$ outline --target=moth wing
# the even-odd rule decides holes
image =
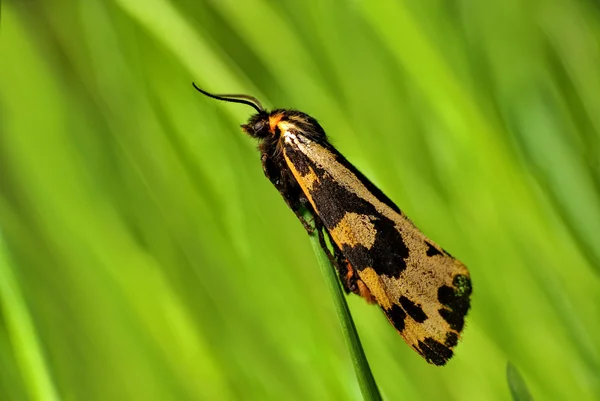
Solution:
[[[341,250],[391,322],[409,345],[429,362],[438,365],[443,365],[451,358],[464,324],[464,318],[470,306],[471,285],[467,268],[420,232],[402,212],[379,190],[330,145],[316,142],[297,132],[282,132],[281,146],[286,163],[335,243]]]

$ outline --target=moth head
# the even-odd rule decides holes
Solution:
[[[248,123],[241,126],[245,133],[253,137],[260,138],[264,138],[269,135],[270,135],[269,114],[257,99],[251,96],[239,94],[221,94],[217,95],[209,93],[201,89],[193,83],[194,88],[201,93],[212,98],[228,102],[245,104],[254,108],[257,112],[257,114],[253,115],[248,122]]]
[[[241,125],[242,130],[249,135],[253,137],[261,139],[271,135],[270,128],[269,118],[269,114],[263,111],[256,114],[252,116],[249,120],[247,124]]]

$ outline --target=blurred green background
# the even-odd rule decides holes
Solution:
[[[0,400],[361,400],[361,396],[332,302],[304,229],[263,174],[255,142],[239,129],[253,111],[249,107],[218,102],[195,93],[190,82],[216,93],[247,93],[260,98],[265,106],[296,108],[317,117],[340,151],[378,185],[432,238],[469,266],[475,290],[466,329],[454,359],[445,368],[430,366],[404,343],[378,309],[351,295],[348,300],[373,371],[384,397],[389,400],[510,400],[505,370],[508,360],[518,368],[536,400],[600,400],[600,9],[597,1],[577,0],[446,1],[442,0],[286,0],[14,0],[2,3],[0,47]]]

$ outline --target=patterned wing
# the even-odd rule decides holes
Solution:
[[[452,356],[464,324],[464,318],[470,306],[471,283],[466,267],[425,236],[391,201],[332,147],[315,142],[296,131],[284,131],[281,136],[281,147],[287,164],[303,191],[324,224],[335,244],[339,247],[390,321],[400,333],[406,342],[429,362],[438,365],[444,365]]]

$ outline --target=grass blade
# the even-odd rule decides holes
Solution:
[[[331,293],[336,311],[348,350],[349,350],[355,371],[356,376],[364,399],[370,401],[377,401],[382,400],[382,398],[372,373],[347,304],[345,295],[338,280],[338,277],[334,267],[330,262],[320,245],[318,235],[316,231],[310,236],[310,240],[327,285]],[[305,214],[305,218],[310,222],[311,214]]]
[[[31,317],[24,299],[19,288],[19,284],[12,271],[8,253],[0,229],[0,308],[6,319],[7,331],[13,345],[13,349],[24,381],[27,385],[31,400],[39,400],[56,401],[60,400],[52,379]]]
[[[508,362],[507,367],[507,379],[512,398],[515,401],[533,401],[533,397],[531,395],[523,378],[518,371],[514,365],[510,362]]]

